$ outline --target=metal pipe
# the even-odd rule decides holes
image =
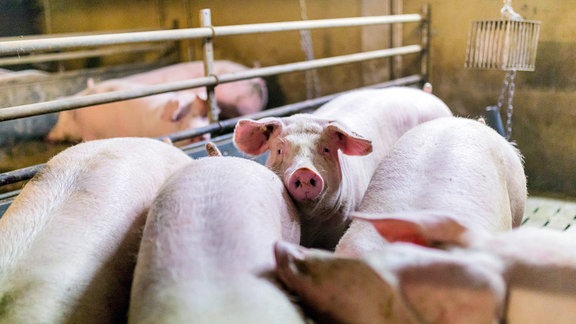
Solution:
[[[8,120],[42,114],[74,109],[98,104],[130,99],[172,91],[177,91],[186,89],[259,77],[291,72],[304,71],[310,69],[330,66],[386,57],[416,53],[421,51],[421,45],[411,45],[403,47],[379,50],[325,58],[302,62],[292,63],[261,68],[257,68],[235,73],[224,74],[217,76],[209,76],[188,80],[143,87],[135,89],[68,98],[45,102],[24,105],[0,109],[0,121]]]
[[[207,133],[231,130],[241,118],[251,118],[256,119],[273,116],[284,116],[310,109],[315,108],[337,96],[346,92],[342,92],[314,99],[287,105],[280,107],[263,111],[258,113],[235,118],[222,121],[218,124],[212,124],[201,128],[170,134],[160,138],[169,138],[174,142],[191,138]],[[29,167],[3,173],[0,174],[0,186],[30,179],[45,165],[40,164]],[[421,75],[412,75],[405,77],[385,82],[366,87],[364,88],[382,88],[395,86],[415,84],[424,80]],[[197,143],[194,145],[200,145]]]
[[[199,136],[206,133],[223,132],[232,130],[238,121],[243,118],[260,119],[260,118],[276,116],[286,116],[304,111],[310,109],[314,109],[332,99],[349,91],[342,92],[300,102],[258,112],[254,114],[242,116],[221,121],[219,124],[212,124],[201,128],[174,133],[167,136],[163,136],[159,139],[167,137],[174,142],[188,139]],[[358,89],[382,88],[396,86],[403,86],[412,84],[416,84],[424,80],[421,75],[413,75],[376,84]]]
[[[0,108],[0,121],[8,120],[37,115],[91,106],[99,104],[131,99],[172,91],[204,86],[208,84],[216,84],[216,77],[212,76],[183,81],[169,83],[144,87],[122,91],[117,91],[91,95],[84,96],[72,97],[50,101],[5,108]]]
[[[43,54],[26,56],[14,57],[0,58],[0,66],[12,65],[19,64],[34,63],[50,61],[70,60],[75,59],[107,55],[122,54],[128,52],[133,53],[157,51],[164,50],[169,47],[165,45],[138,45],[136,46],[133,45],[129,46],[125,46],[113,48],[70,52],[49,54]]]
[[[82,36],[60,37],[45,39],[6,41],[0,43],[0,55],[19,54],[38,51],[47,51],[78,47],[124,44],[143,42],[170,41],[186,39],[259,33],[263,33],[309,29],[362,26],[380,24],[419,22],[422,18],[420,14],[406,14],[402,15],[345,18],[299,21],[238,25],[213,27],[190,28],[186,29],[122,33]]]
[[[0,174],[0,186],[30,179],[35,174],[41,169],[43,168],[45,164],[40,164],[28,167],[7,172]]]
[[[427,82],[430,78],[429,74],[430,46],[430,31],[431,25],[430,21],[431,19],[430,4],[424,4],[422,10],[422,16],[423,18],[421,22],[421,46],[422,48],[420,61],[421,65],[421,73]]]
[[[214,65],[214,55],[212,37],[205,37],[202,44],[204,52],[203,59],[205,76],[215,76]],[[218,122],[220,110],[217,104],[215,93],[215,85],[210,85],[206,87],[207,104],[209,105],[208,116],[210,123]],[[200,12],[200,23],[202,27],[207,27],[212,28],[211,17],[211,13],[210,9],[202,9]]]

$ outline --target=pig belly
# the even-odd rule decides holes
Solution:
[[[193,162],[168,180],[151,208],[144,231],[135,273],[129,321],[133,323],[172,323],[176,321],[202,323],[223,323],[231,321],[237,323],[303,323],[303,318],[271,276],[274,267],[273,246],[275,241],[284,238],[298,243],[300,233],[295,209],[292,205],[282,183],[276,175],[263,166],[249,160],[230,157],[208,157]]]
[[[89,142],[76,145],[55,156],[25,187],[0,220],[0,323],[120,323],[126,321],[132,276],[142,228],[147,210],[161,184],[171,173],[191,160],[187,155],[173,146],[151,139],[122,138]]]

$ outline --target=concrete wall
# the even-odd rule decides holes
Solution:
[[[576,126],[576,112],[572,107],[576,77],[574,61],[576,39],[575,0],[513,1],[513,8],[525,18],[542,21],[541,33],[535,72],[518,72],[514,100],[513,132],[512,138],[525,156],[526,171],[531,192],[553,192],[576,197]],[[212,8],[214,26],[302,19],[298,1],[270,0],[236,1],[216,0],[209,1],[159,0],[120,1],[116,0],[80,1],[50,0],[51,32],[62,32],[148,28],[171,28],[175,22],[181,27],[198,27],[197,11],[202,8]],[[482,115],[486,106],[496,104],[505,73],[501,71],[468,70],[464,68],[464,59],[470,21],[500,18],[501,0],[404,0],[404,13],[420,12],[422,5],[427,2],[432,6],[432,38],[430,79],[434,86],[435,93],[447,102],[457,114],[467,116]],[[234,60],[248,65],[257,64],[264,66],[291,62],[304,59],[297,31],[278,34],[259,34],[250,36],[228,37],[216,40],[216,58]],[[361,86],[369,80],[384,81],[389,78],[388,61],[318,70],[321,92],[325,94]],[[333,31],[313,30],[314,52],[317,57],[351,53],[374,46],[373,42],[383,42],[382,37],[372,37],[368,29],[357,28],[343,29]],[[308,17],[312,19],[346,17],[364,14],[383,14],[386,10],[379,5],[386,1],[366,0],[307,0]],[[277,82],[286,103],[306,99],[304,73],[291,73],[277,77]],[[183,50],[183,59],[201,59],[197,40],[190,51]],[[418,39],[417,26],[407,25],[404,30],[407,43]],[[415,71],[414,57],[406,57],[404,61],[405,74]],[[390,32],[386,30],[374,30],[374,35]],[[378,74],[377,78],[369,77]]]

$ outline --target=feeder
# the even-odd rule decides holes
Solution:
[[[504,0],[504,5],[501,11],[501,19],[497,20],[473,21],[471,23],[467,45],[465,67],[471,69],[486,69],[507,71],[502,90],[496,106],[487,107],[488,122],[500,117],[499,113],[507,94],[508,98],[507,131],[502,130],[501,121],[490,125],[509,140],[511,133],[512,100],[514,91],[514,80],[516,71],[534,71],[540,26],[540,21],[525,20],[512,9],[511,0]]]

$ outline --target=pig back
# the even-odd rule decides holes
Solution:
[[[193,162],[169,179],[157,197],[150,211],[143,235],[135,273],[130,313],[130,323],[168,323],[194,320],[199,323],[231,322],[248,323],[256,321],[275,322],[284,317],[283,321],[298,322],[299,314],[284,294],[268,276],[274,266],[273,243],[282,238],[298,243],[300,233],[295,210],[282,183],[274,173],[258,163],[244,159],[231,157],[207,157]]]
[[[450,109],[442,100],[431,94],[418,89],[406,87],[393,87],[381,89],[368,89],[353,91],[335,98],[314,112],[316,116],[324,118],[337,120],[364,137],[373,140],[386,137],[390,138],[388,144],[392,143],[405,132],[416,125],[435,118],[441,117],[452,116]]]
[[[144,225],[145,214],[160,186],[171,173],[191,159],[179,149],[153,139],[119,138],[83,143],[72,147],[55,156],[25,187],[0,220],[0,299],[8,301],[0,305],[0,322],[66,322],[103,323],[125,321],[134,264],[133,256],[138,248],[140,227]]]
[[[480,230],[495,231],[506,230],[519,224],[524,212],[524,205],[527,193],[526,184],[521,155],[515,147],[489,127],[477,121],[464,118],[449,117],[432,120],[408,131],[395,145],[390,154],[386,156],[376,171],[359,211],[371,213],[382,213],[401,212],[413,210],[439,210],[450,213],[467,226],[471,226]]]
[[[383,157],[389,152],[393,145],[406,131],[423,122],[440,117],[452,116],[450,109],[437,97],[418,89],[403,87],[394,87],[382,89],[369,89],[354,91],[340,96],[319,108],[314,114],[319,117],[337,121],[356,133],[372,142],[373,152],[367,156],[348,158],[340,154],[342,173],[343,178],[351,177],[351,188],[343,190],[353,190],[357,203],[359,203],[374,172]],[[347,186],[347,181],[343,181],[343,186]],[[358,207],[355,203],[353,207]]]

